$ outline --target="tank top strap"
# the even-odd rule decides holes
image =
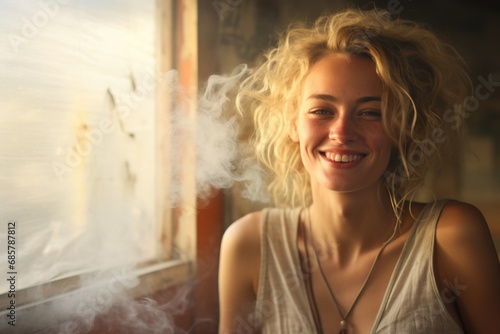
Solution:
[[[440,200],[435,202],[429,203],[425,206],[415,220],[401,253],[399,262],[415,261],[419,264],[429,266],[429,269],[432,270],[433,255],[434,249],[436,230],[440,215],[447,201],[448,200]]]
[[[256,307],[254,318],[254,322],[262,334],[286,333],[309,334],[314,332],[314,324],[308,301],[304,283],[305,276],[303,275],[297,248],[297,232],[301,208],[287,209],[270,208],[262,211],[261,230],[261,269],[257,294]]]

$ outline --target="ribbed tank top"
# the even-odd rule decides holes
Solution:
[[[393,272],[371,331],[371,333],[424,333],[428,334],[463,333],[463,331],[446,310],[435,280],[433,265],[433,260],[436,226],[445,201],[439,201],[425,206],[411,228],[409,234]],[[316,333],[313,317],[310,307],[300,263],[297,245],[297,232],[301,208],[285,209],[270,208],[263,211],[261,226],[261,257],[260,276],[255,315],[256,325],[260,325],[261,333],[268,334]]]

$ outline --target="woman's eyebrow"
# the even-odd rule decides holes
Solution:
[[[312,94],[306,99],[317,99],[332,102],[338,102],[338,98],[332,95],[328,94]],[[378,102],[382,101],[380,96],[365,96],[360,98],[356,99],[356,104],[360,104],[374,101]]]
[[[365,96],[367,97],[362,97],[356,100],[356,103],[358,104],[370,102],[376,101],[374,102],[379,102],[381,101],[381,97],[379,96]]]

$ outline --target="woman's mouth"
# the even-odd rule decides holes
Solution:
[[[346,163],[361,160],[363,157],[363,155],[357,154],[340,154],[329,152],[322,152],[322,156],[323,155],[329,160],[335,162]]]

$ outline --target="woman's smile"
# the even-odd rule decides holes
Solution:
[[[327,160],[333,167],[340,168],[350,168],[356,166],[365,156],[364,154],[349,152],[345,152],[319,151],[319,154]]]

